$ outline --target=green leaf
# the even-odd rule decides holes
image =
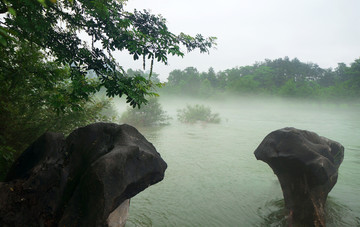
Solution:
[[[7,43],[5,38],[0,34],[0,44],[5,47],[6,45],[7,47]]]
[[[11,7],[9,7],[8,10],[9,13],[15,17],[16,17],[16,11]]]
[[[37,1],[45,7],[47,7],[45,0],[39,0]]]

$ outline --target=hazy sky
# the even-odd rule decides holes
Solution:
[[[211,50],[210,55],[202,54],[197,51],[189,53],[183,58],[179,57],[170,57],[168,66],[155,62],[154,71],[160,74],[162,80],[166,79],[169,72],[175,69],[183,69],[189,66],[194,66],[200,71],[207,71],[210,66],[219,71],[238,66],[251,65],[257,61],[287,57],[292,58],[297,57],[300,61],[317,63],[320,67],[327,68],[331,67],[335,68],[339,62],[350,63],[360,56],[360,0],[228,0],[217,1],[201,0],[183,0],[179,1],[163,0],[129,0],[125,9],[131,12],[134,8],[140,10],[145,9],[149,10],[154,14],[161,14],[167,21],[169,30],[176,34],[183,32],[190,35],[202,34],[206,36],[216,36],[218,45],[216,49]],[[120,64],[126,68],[140,69],[142,65],[141,61],[134,62],[127,54],[121,54],[117,56]]]

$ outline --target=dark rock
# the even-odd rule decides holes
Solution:
[[[288,211],[288,217],[289,225],[294,226],[325,226],[325,214],[324,208],[327,196],[337,181],[338,175],[338,169],[343,160],[344,154],[344,149],[342,145],[337,142],[331,140],[317,135],[316,133],[292,128],[286,128],[274,131],[265,137],[254,153],[257,159],[265,162],[271,167],[278,178],[282,189],[286,207]]]
[[[128,125],[120,125],[105,123],[97,123],[75,130],[65,139],[61,134],[51,133],[46,133],[31,145],[16,161],[8,174],[5,182],[0,183],[0,226],[108,226],[108,216],[121,205],[126,207],[126,201],[149,186],[162,180],[167,166],[155,149],[136,129]]]

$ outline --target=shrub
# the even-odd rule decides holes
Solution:
[[[127,111],[122,114],[121,119],[120,117],[121,122],[137,126],[145,126],[164,125],[169,124],[169,120],[171,119],[162,108],[161,104],[158,102],[158,98],[153,97],[149,99],[149,101],[146,105],[142,105],[139,109],[137,108],[128,108]]]
[[[196,104],[195,106],[187,105],[186,108],[177,110],[177,116],[179,121],[183,123],[194,123],[198,121],[200,121],[210,123],[220,123],[219,113],[211,113],[211,111],[210,107],[207,107],[203,105]]]

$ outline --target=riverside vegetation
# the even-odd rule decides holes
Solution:
[[[220,123],[220,118],[218,113],[212,113],[210,107],[207,107],[203,105],[197,104],[193,106],[187,104],[186,108],[180,109],[177,110],[177,116],[179,121],[185,123],[194,123],[198,121],[210,123]]]
[[[162,96],[191,97],[199,98],[204,100],[209,99],[225,98],[228,93],[234,96],[243,96],[247,97],[256,95],[281,97],[293,99],[309,99],[323,101],[330,100],[334,102],[345,103],[350,103],[353,105],[359,105],[360,89],[360,59],[357,59],[348,66],[340,62],[337,68],[333,69],[322,69],[317,64],[311,63],[304,63],[295,58],[291,60],[287,57],[273,60],[266,60],[262,62],[258,62],[250,66],[243,66],[225,70],[216,73],[212,67],[206,72],[199,72],[195,67],[189,67],[183,70],[174,70],[169,74],[168,81],[158,90]],[[128,109],[122,116],[122,122],[144,126],[164,124],[166,120],[170,119],[165,113],[160,104],[150,102],[148,107],[143,107],[139,110],[134,110]],[[210,108],[200,104],[188,105],[185,108],[177,110],[177,117],[180,122],[185,123],[194,123],[198,121],[213,123],[220,123],[220,116],[216,113],[212,113]],[[129,69],[127,74],[138,75],[147,78],[149,74],[141,70],[135,70]],[[152,80],[156,83],[160,83],[158,76],[155,72]]]
[[[158,99],[159,98],[154,98],[150,98],[148,103],[140,108],[132,108],[128,107],[126,111],[123,112],[119,120],[122,123],[130,124],[136,126],[141,127],[158,126],[162,126],[170,124],[168,121],[172,119],[163,108]],[[180,122],[193,124],[197,122],[212,123],[220,123],[220,118],[218,113],[212,113],[211,108],[200,104],[196,104],[194,105],[187,105],[185,108],[177,110],[177,118]],[[117,114],[114,111],[112,114],[113,115]]]
[[[129,107],[121,116],[120,120],[123,124],[124,123],[130,124],[136,126],[147,126],[164,125],[169,124],[169,120],[171,119],[163,109],[157,98],[153,97],[151,99],[150,97],[148,104],[143,106],[140,108],[131,108]]]
[[[287,57],[271,60],[267,59],[264,61],[255,63],[251,65],[232,68],[223,71],[215,72],[213,68],[209,68],[208,72],[199,72],[195,67],[189,67],[183,70],[173,70],[169,75],[167,85],[161,89],[162,93],[167,95],[186,96],[205,98],[211,97],[215,98],[222,94],[233,94],[242,96],[255,95],[276,96],[294,98],[338,101],[343,102],[344,100],[351,101],[359,101],[360,93],[360,58],[355,60],[349,66],[343,63],[339,63],[335,69],[324,69],[313,63],[305,63],[295,58],[291,60]]]
[[[128,12],[124,10],[125,0],[94,1],[82,0],[71,1],[67,0],[48,1],[40,0],[0,0],[0,160],[0,180],[4,177],[14,159],[30,144],[46,131],[70,132],[77,127],[98,121],[107,121],[108,117],[102,116],[102,109],[108,106],[108,100],[98,100],[93,96],[103,87],[107,97],[124,97],[129,104],[134,107],[146,104],[149,97],[158,95],[154,89],[162,85],[151,80],[152,70],[155,61],[166,64],[169,55],[184,56],[185,50],[190,51],[197,49],[206,54],[215,44],[216,37],[205,37],[198,33],[195,37],[182,33],[176,35],[168,30],[165,19],[159,15],[154,15],[147,11]],[[112,55],[116,51],[126,51],[136,60],[142,60],[144,69],[148,61],[149,75],[146,79],[140,75],[129,75]]]

